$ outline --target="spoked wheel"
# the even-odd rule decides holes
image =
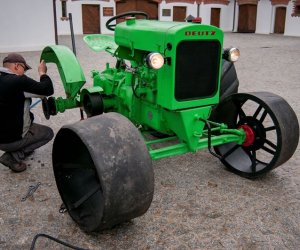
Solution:
[[[64,126],[58,133],[53,144],[53,166],[56,183],[62,199],[72,219],[85,231],[90,232],[110,228],[120,223],[128,221],[145,213],[148,209],[152,201],[154,189],[154,177],[151,159],[146,146],[139,131],[128,119],[121,115],[116,113],[108,113],[90,118],[71,125]]]
[[[219,154],[224,165],[234,172],[240,175],[251,178],[256,177],[269,171],[279,166],[288,160],[293,154],[297,148],[299,137],[299,125],[295,113],[287,102],[279,96],[268,92],[258,92],[254,93],[240,93],[229,96],[222,102],[216,108],[214,120],[225,123],[231,128],[242,128],[245,132],[246,138],[242,146],[235,143],[230,143],[215,147],[216,154]]]

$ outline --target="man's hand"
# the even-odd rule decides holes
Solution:
[[[41,76],[47,73],[47,67],[45,62],[43,61],[45,60],[42,60],[39,65],[38,68],[38,72],[40,76]]]

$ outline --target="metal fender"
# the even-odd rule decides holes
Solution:
[[[47,63],[56,63],[65,91],[67,98],[75,98],[84,84],[85,84],[86,80],[81,67],[77,59],[72,51],[68,47],[60,45],[51,45],[53,46],[48,46],[43,49],[41,56],[41,60],[43,60]]]

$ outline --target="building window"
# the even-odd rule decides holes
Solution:
[[[300,5],[296,6],[295,5],[294,12],[292,15],[293,16],[300,16]]]
[[[61,0],[61,7],[62,13],[61,20],[68,20],[67,9],[67,0]]]
[[[300,17],[300,0],[295,0],[294,3],[292,16],[295,17]]]
[[[171,16],[171,9],[162,9],[162,16]]]
[[[114,7],[103,7],[103,16],[113,16],[113,10],[114,12],[113,8]]]

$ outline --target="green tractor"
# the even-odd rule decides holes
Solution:
[[[264,174],[286,162],[294,153],[298,144],[299,127],[296,115],[288,103],[282,98],[274,94],[265,92],[245,93],[237,93],[239,84],[233,62],[239,58],[239,52],[236,48],[223,49],[223,32],[219,28],[197,22],[167,22],[148,20],[146,13],[136,12],[129,12],[111,18],[106,24],[108,28],[115,31],[114,36],[97,34],[85,36],[84,40],[93,51],[106,51],[116,58],[116,64],[112,67],[108,63],[102,72],[92,70],[93,86],[84,88],[85,77],[75,56],[66,46],[47,46],[40,57],[48,63],[52,62],[57,65],[65,89],[66,97],[52,97],[43,100],[43,108],[46,118],[72,108],[79,108],[85,111],[87,118],[70,125],[63,126],[56,135],[53,146],[53,168],[58,189],[64,204],[73,220],[86,232],[102,230],[142,215],[147,211],[152,201],[154,190],[154,180],[152,160],[193,152],[206,148],[230,170],[244,177],[253,178]],[[126,21],[112,25],[116,19],[125,17]],[[141,15],[146,18],[137,19]]]

